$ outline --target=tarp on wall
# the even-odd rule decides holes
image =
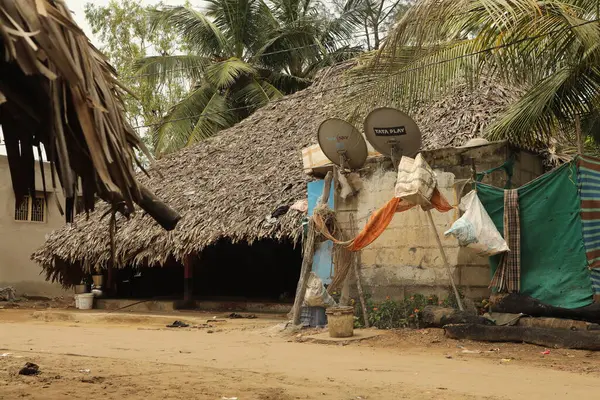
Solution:
[[[592,303],[592,288],[583,239],[576,162],[570,162],[540,177],[518,189],[521,226],[521,292],[548,304],[559,307],[572,308],[582,307]],[[504,190],[484,184],[478,183],[477,188],[479,197],[500,233],[503,232],[504,200]],[[493,275],[498,264],[500,256],[489,258]]]
[[[316,244],[315,253],[313,257],[313,265],[312,270],[326,285],[331,283],[334,269],[333,262],[333,242],[329,240],[327,241]],[[324,185],[324,180],[317,180],[308,183],[307,189],[308,195],[308,217],[312,216],[319,199],[323,193]],[[332,183],[331,187],[328,205],[330,209],[334,209],[334,186]]]

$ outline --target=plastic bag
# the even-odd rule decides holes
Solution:
[[[472,190],[461,201],[460,208],[465,211],[464,215],[454,222],[450,229],[445,232],[445,236],[452,235],[456,237],[460,246],[469,248],[475,251],[479,256],[489,256],[508,251],[508,246],[486,211],[478,197],[476,191]]]
[[[322,280],[315,274],[311,271],[308,283],[304,301],[304,306],[313,307],[323,307],[327,308],[332,306],[336,306],[337,304],[333,298],[329,294],[323,284]]]
[[[420,153],[414,159],[407,157],[402,157],[398,167],[398,172],[395,190],[395,196],[413,204],[425,206],[430,206],[430,200],[437,185],[436,177],[434,172],[424,159]]]

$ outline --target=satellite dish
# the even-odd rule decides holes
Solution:
[[[364,121],[364,126],[365,136],[372,146],[376,150],[382,154],[390,156],[393,160],[397,160],[402,156],[414,157],[418,152],[421,146],[421,134],[416,122],[406,114],[394,108],[383,107],[371,111]]]
[[[366,160],[368,153],[366,143],[359,131],[351,124],[343,120],[336,118],[330,118],[321,123],[318,130],[318,141],[321,149],[327,158],[335,164],[342,168],[357,169],[363,166]]]

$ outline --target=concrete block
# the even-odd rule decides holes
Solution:
[[[457,265],[470,265],[489,266],[489,258],[484,256],[480,256],[476,254],[473,250],[467,248],[459,247],[457,258]]]
[[[490,266],[467,266],[463,265],[456,268],[460,270],[460,285],[464,286],[475,287],[488,287],[491,279],[490,270]]]
[[[362,250],[360,255],[360,259],[361,265],[364,268],[370,268],[375,266],[377,262],[376,260],[377,258],[377,254],[380,250],[369,247]]]
[[[476,300],[485,298],[489,298],[491,294],[491,290],[486,287],[461,287],[460,289],[466,298],[472,299]]]

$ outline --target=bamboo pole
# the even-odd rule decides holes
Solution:
[[[352,261],[356,282],[364,320],[364,324],[366,328],[370,328],[369,322],[368,315],[364,293],[361,280],[360,271],[360,251],[354,252],[353,253]],[[350,213],[351,234],[353,238],[356,237],[356,230],[354,214]],[[345,279],[348,280],[348,278]]]
[[[311,271],[315,247],[313,242],[305,246],[304,251],[300,275],[297,287],[294,304],[292,309],[293,321],[293,325],[299,325],[301,321],[301,309]],[[329,197],[333,175],[330,170],[325,177],[324,182],[324,186],[322,196],[320,197],[319,204],[327,204]],[[315,229],[314,224],[311,219],[308,228],[309,232]]]
[[[451,283],[457,302],[460,311],[464,311],[464,307],[463,307],[461,299],[453,278],[451,269],[449,264],[442,244],[430,210],[429,209],[426,213],[428,217],[430,224],[434,234],[445,266],[448,274],[449,279]]]

